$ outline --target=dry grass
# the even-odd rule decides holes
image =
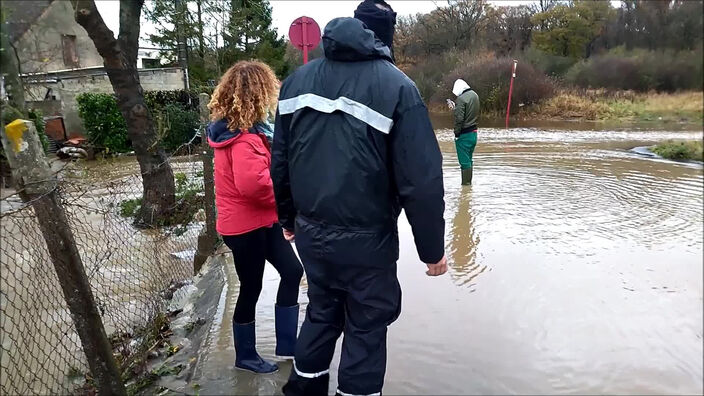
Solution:
[[[646,98],[643,110],[649,112],[668,114],[677,114],[698,113],[701,115],[704,104],[704,92],[683,92],[672,94],[649,94]]]
[[[540,104],[529,107],[522,112],[521,118],[536,119],[575,119],[598,120],[651,121],[701,122],[702,118],[704,102],[704,92],[684,92],[671,94],[659,93],[650,93],[640,94],[627,91],[611,93],[600,91],[588,91],[576,92],[564,91]]]
[[[592,100],[587,97],[578,95],[574,93],[565,93],[563,92],[549,99],[543,103],[526,109],[526,114],[541,119],[567,119],[580,118],[590,120],[595,120],[601,118],[601,116],[609,111],[608,105]]]

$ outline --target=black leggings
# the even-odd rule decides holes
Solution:
[[[231,236],[223,236],[224,242],[233,252],[235,266],[240,284],[240,289],[233,318],[234,322],[242,324],[254,321],[257,302],[261,291],[265,260],[269,261],[279,273],[281,278],[277,295],[276,304],[285,307],[292,306],[297,304],[300,281],[303,273],[301,264],[294,252],[290,243],[284,239],[281,226],[275,223],[272,227],[262,227],[244,234]]]

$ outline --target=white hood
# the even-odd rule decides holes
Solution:
[[[456,96],[460,96],[464,91],[470,88],[470,87],[464,80],[460,79],[459,79],[455,81],[452,91]]]

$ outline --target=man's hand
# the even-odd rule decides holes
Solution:
[[[434,264],[426,264],[428,267],[428,271],[425,272],[429,276],[437,276],[442,275],[447,272],[447,261],[446,256],[443,256],[441,260],[438,262]]]
[[[292,231],[285,229],[283,229],[283,235],[286,241],[292,242],[295,238],[295,233]]]
[[[454,103],[451,99],[447,99],[447,104],[450,110],[454,110],[456,106],[455,101]]]

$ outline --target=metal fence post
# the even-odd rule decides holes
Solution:
[[[214,252],[217,239],[214,180],[213,152],[207,141],[206,131],[203,129],[201,138],[202,142],[202,154],[204,189],[204,200],[206,223],[204,230],[198,238],[198,246],[196,254],[194,258],[194,273],[198,273],[200,269],[210,255]],[[199,95],[199,102],[200,120],[203,125],[209,121],[209,110],[207,106],[210,98],[205,92]]]
[[[126,395],[125,388],[112,353],[112,349],[103,326],[102,320],[97,308],[69,222],[57,191],[58,180],[52,173],[44,153],[34,123],[24,120],[16,120],[3,128],[0,135],[6,156],[13,173],[13,178],[20,196],[24,202],[32,205],[58,279],[98,390],[100,395]]]

